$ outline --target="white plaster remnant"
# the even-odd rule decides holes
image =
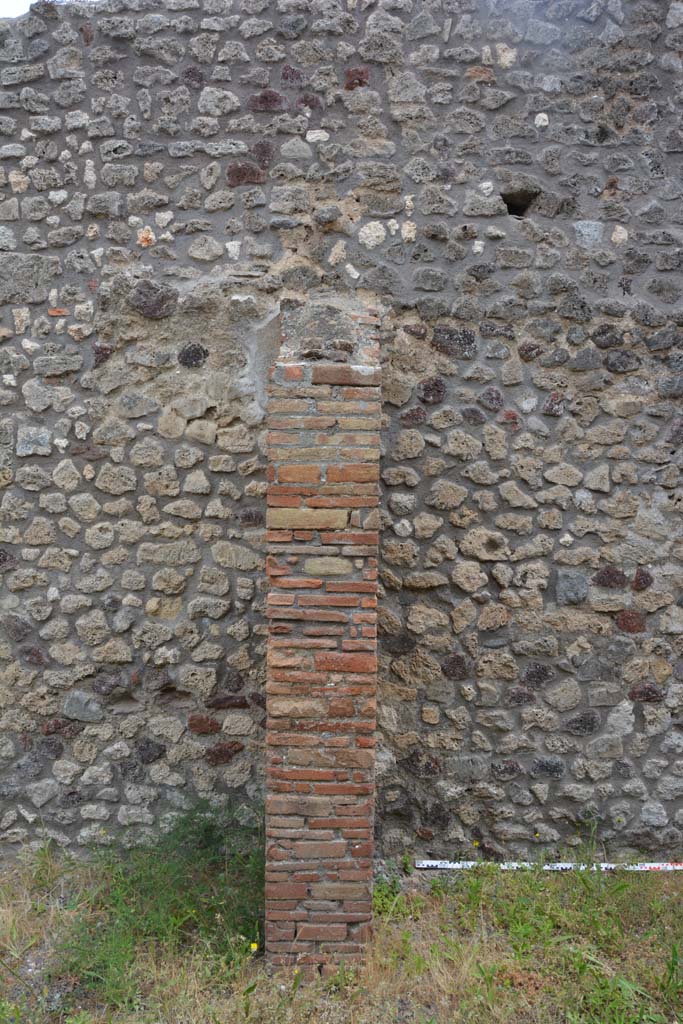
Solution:
[[[497,62],[504,68],[508,68],[515,64],[517,60],[517,50],[503,43],[496,43]]]
[[[359,232],[358,237],[359,242],[367,248],[372,249],[383,243],[386,237],[386,230],[383,223],[379,221],[370,221],[362,226]]]
[[[342,240],[338,240],[331,250],[328,259],[328,263],[334,267],[345,260],[347,255],[345,242]]]

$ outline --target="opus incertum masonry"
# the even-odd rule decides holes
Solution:
[[[268,951],[274,962],[327,962],[360,955],[370,922],[372,858],[572,860],[572,847],[593,836],[610,858],[680,859],[683,851],[683,634],[681,449],[683,431],[683,2],[631,0],[105,0],[97,5],[40,1],[23,17],[0,23],[0,849],[48,839],[76,850],[119,838],[130,844],[152,836],[202,797],[233,805],[244,820],[266,813]]]

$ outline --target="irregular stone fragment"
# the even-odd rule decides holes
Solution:
[[[97,700],[84,691],[73,690],[66,697],[63,704],[63,713],[66,718],[80,722],[92,723],[102,721],[105,717],[103,708]]]
[[[463,554],[482,561],[504,561],[510,558],[510,549],[503,534],[482,527],[478,527],[467,532],[460,542],[460,549]]]
[[[166,283],[145,279],[137,283],[126,297],[127,304],[133,309],[149,319],[162,319],[171,315],[175,312],[178,302],[178,293],[176,289]]]

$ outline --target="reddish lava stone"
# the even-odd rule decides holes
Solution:
[[[425,410],[419,407],[414,407],[401,413],[399,418],[404,425],[415,425],[423,423],[426,421],[427,417]]]
[[[284,64],[281,70],[281,80],[290,84],[299,85],[304,82],[304,76],[301,70],[289,64]]]
[[[521,359],[526,362],[532,361],[534,359],[542,353],[543,349],[542,345],[529,341],[522,344],[518,347],[518,353]]]
[[[626,574],[612,566],[603,566],[593,577],[593,582],[598,586],[605,588],[617,589],[626,585],[627,581]]]
[[[636,571],[632,584],[632,590],[639,592],[648,589],[654,581],[654,578],[650,572],[646,569],[639,567]]]
[[[478,403],[488,410],[496,412],[502,410],[504,403],[504,399],[502,394],[496,387],[490,386],[483,391],[477,398]]]
[[[200,714],[191,714],[188,719],[188,727],[190,731],[196,734],[203,735],[212,734],[220,731],[220,723],[208,715]]]
[[[307,108],[311,110],[321,110],[323,106],[321,99],[317,94],[307,90],[297,97],[295,105],[297,109]]]
[[[275,154],[275,147],[271,141],[263,139],[255,143],[251,151],[259,167],[265,170],[271,162]]]
[[[41,732],[46,736],[50,736],[58,733],[70,738],[79,734],[83,728],[83,724],[60,718],[53,718],[48,720],[41,725]]]
[[[424,404],[438,404],[444,401],[446,393],[446,385],[444,380],[440,377],[430,377],[422,380],[418,383],[417,390],[418,397]]]
[[[231,742],[221,743],[208,749],[205,755],[205,759],[210,765],[215,766],[229,763],[236,755],[244,749],[244,745],[236,741]]]
[[[345,70],[345,90],[350,91],[368,85],[369,81],[369,68],[365,67],[352,67]]]
[[[270,112],[280,112],[288,109],[288,102],[285,96],[272,89],[264,89],[259,93],[254,95],[249,98],[248,105],[249,110],[253,112],[265,113]]]
[[[564,411],[564,400],[562,395],[556,392],[552,392],[545,401],[542,407],[542,414],[548,416],[561,417]]]
[[[229,186],[236,187],[242,185],[248,185],[261,184],[266,181],[266,175],[263,169],[256,164],[249,161],[237,161],[228,165],[227,170],[227,178]]]
[[[206,702],[206,706],[216,709],[244,709],[249,707],[249,701],[243,696],[232,693],[227,693],[222,691],[209,698]]]
[[[635,702],[650,703],[660,702],[665,699],[666,691],[655,684],[651,682],[646,681],[634,685],[629,692],[629,699]]]
[[[509,425],[514,432],[521,428],[521,419],[519,415],[515,410],[508,409],[501,412],[498,418],[499,422]]]
[[[640,612],[626,609],[618,613],[616,617],[616,623],[619,629],[628,633],[635,633],[644,632],[646,628],[646,624],[645,615]]]

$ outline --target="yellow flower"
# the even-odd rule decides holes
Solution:
[[[295,967],[293,972],[295,976],[299,974],[300,972],[300,968],[296,967]]]
[[[253,952],[257,951],[258,947],[258,943],[254,942],[253,941],[250,945],[251,952],[252,951]]]
[[[473,843],[473,845],[475,848],[479,846],[479,842],[478,840],[474,840]]]

